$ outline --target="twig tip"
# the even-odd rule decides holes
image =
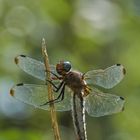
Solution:
[[[45,42],[45,38],[42,38],[42,45],[43,45],[47,44]]]

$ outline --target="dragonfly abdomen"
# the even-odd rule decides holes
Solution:
[[[73,95],[72,106],[73,104],[72,109],[72,114],[74,126],[76,134],[78,140],[87,140],[86,128],[85,117],[85,108],[84,106],[85,102],[82,96],[82,93],[74,93]]]

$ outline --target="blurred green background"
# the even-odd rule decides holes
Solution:
[[[40,83],[40,81],[26,74],[18,68],[14,63],[14,57],[20,54],[25,54],[42,61],[41,50],[41,39],[44,37],[47,41],[49,57],[51,63],[55,64],[60,60],[69,60],[72,64],[74,68],[83,72],[93,69],[105,68],[116,63],[120,63],[124,65],[127,71],[127,73],[124,79],[119,85],[112,89],[107,91],[108,92],[123,96],[126,100],[124,112],[110,116],[95,118],[91,117],[86,114],[88,140],[140,140],[140,108],[139,110],[140,102],[140,0],[84,0],[14,0],[0,0],[0,140],[54,140],[53,135],[50,118],[50,113],[43,110],[35,109],[32,107],[24,104],[10,97],[9,92],[10,89],[14,84],[22,82],[27,83]],[[57,113],[61,132],[62,140],[73,140],[75,139],[73,126],[70,112]]]

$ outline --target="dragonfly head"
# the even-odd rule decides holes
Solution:
[[[71,67],[71,63],[68,61],[60,61],[56,66],[56,70],[58,74],[63,75],[64,75],[68,72],[70,71]]]

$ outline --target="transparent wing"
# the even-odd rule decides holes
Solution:
[[[113,87],[119,83],[123,78],[126,72],[123,66],[119,64],[118,64],[111,66],[104,70],[100,69],[101,70],[96,70],[88,71],[85,75],[86,80],[87,84],[91,85],[95,85],[103,87],[108,89]]]
[[[124,102],[125,102],[124,98],[119,96],[106,93],[102,93],[102,92],[96,89],[93,89],[92,93],[91,93],[86,97],[85,98],[85,106],[86,110],[90,116],[97,117],[108,115],[109,115],[119,112],[123,111],[124,107]]]
[[[44,63],[41,62],[35,59],[28,57],[24,55],[20,55],[15,58],[15,63],[24,71],[30,75],[41,80],[45,81],[46,76],[45,73],[45,69],[46,71]],[[53,65],[49,66],[51,67],[51,71],[56,74],[57,74],[56,69],[55,71],[55,66]]]
[[[38,108],[44,109],[45,110],[49,110],[49,105],[39,106],[41,105],[47,102],[48,102],[47,86],[45,85],[41,85],[25,84],[17,84],[17,85],[13,87],[10,91],[10,94],[17,99],[21,101],[30,105],[32,105]],[[66,88],[66,92],[65,95],[64,100],[58,103],[55,103],[56,110],[59,111],[66,111],[71,110],[71,90],[70,92],[68,88]],[[56,97],[60,94],[58,93],[54,93],[54,98],[58,98]]]

